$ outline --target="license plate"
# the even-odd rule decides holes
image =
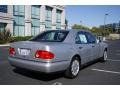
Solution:
[[[29,55],[30,51],[29,49],[18,49],[19,54],[22,55]]]

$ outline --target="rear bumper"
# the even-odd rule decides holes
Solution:
[[[66,70],[70,63],[69,61],[55,62],[54,63],[48,62],[44,62],[32,61],[26,60],[15,58],[9,57],[8,59],[11,65],[17,67],[23,68],[31,70],[38,71],[46,73],[50,73],[59,71]]]

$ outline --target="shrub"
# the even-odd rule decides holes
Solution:
[[[3,30],[1,31],[0,32],[0,44],[8,43],[10,41],[11,35],[10,30]]]
[[[16,37],[11,37],[11,38],[10,42],[14,42],[21,41],[26,41],[30,39],[31,37],[32,39],[32,36],[28,36],[22,37],[24,36],[20,36]]]

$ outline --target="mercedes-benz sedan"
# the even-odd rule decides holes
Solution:
[[[91,32],[84,30],[48,30],[50,31],[45,31],[34,37],[28,41],[24,41],[16,42],[10,44],[9,53],[9,58],[8,58],[11,65],[15,67],[18,67],[30,70],[43,72],[46,73],[50,73],[60,71],[65,71],[65,76],[70,77],[68,78],[73,78],[77,76],[81,68],[81,64],[82,65],[97,59],[104,61],[108,60],[107,59],[107,44],[96,39],[96,38]]]

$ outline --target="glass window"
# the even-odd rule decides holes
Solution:
[[[52,22],[50,21],[46,21],[45,26],[45,27],[47,30],[51,29],[51,26]]]
[[[0,5],[0,12],[7,13],[7,5]]]
[[[40,33],[40,28],[38,27],[32,27],[32,33],[31,31],[32,36],[34,36]]]
[[[38,19],[32,19],[32,26],[38,26],[39,28],[40,24],[40,20]]]
[[[86,35],[89,43],[96,43],[96,40],[95,35],[94,37],[91,33],[87,32],[86,31]]]
[[[15,17],[15,25],[24,25],[25,24],[24,21],[24,17],[16,16]]]
[[[61,10],[57,10],[56,13],[56,22],[57,26],[56,24],[56,29],[61,29],[61,13],[62,11]]]
[[[61,23],[57,23],[56,25],[56,29],[61,29]]]
[[[24,26],[16,26],[18,25],[14,26],[14,35],[17,36],[24,36],[24,32],[25,34],[24,30]]]
[[[24,36],[24,26],[19,26],[19,36]]]
[[[14,5],[14,15],[19,15],[24,16],[25,10],[25,9],[24,5]]]
[[[32,10],[31,8],[32,12],[31,15],[32,13],[32,31],[31,32],[32,36],[34,36],[38,34],[39,34],[40,30],[40,5],[32,5]]]
[[[0,32],[5,30],[5,28],[7,24],[5,23],[0,23]]]
[[[19,8],[19,12],[24,12],[24,5],[19,5],[18,8]]]
[[[20,25],[24,25],[24,17],[19,17],[19,23]]]
[[[46,30],[50,30],[52,25],[52,8],[50,7],[46,7],[46,17],[45,26]]]
[[[50,7],[46,7],[46,20],[51,20],[52,18],[52,8]]]
[[[24,22],[25,16],[24,17],[25,10],[23,9],[25,9],[24,5],[14,5],[13,9],[14,8],[13,10],[14,14],[14,35],[17,36],[24,36],[25,34],[24,35],[25,31],[24,32],[25,29],[25,25],[24,27],[25,23],[25,20]]]
[[[55,31],[47,31],[42,33],[38,35],[32,39],[31,40],[31,41],[44,42],[61,42],[65,39],[69,32],[70,31],[59,31],[53,30]]]
[[[87,38],[85,34],[81,32],[79,32],[76,37],[75,40],[77,44],[84,44],[88,43]]]
[[[40,18],[40,6],[36,5],[32,5],[32,18]]]
[[[19,36],[19,31],[18,26],[14,26],[14,34],[15,36]]]

